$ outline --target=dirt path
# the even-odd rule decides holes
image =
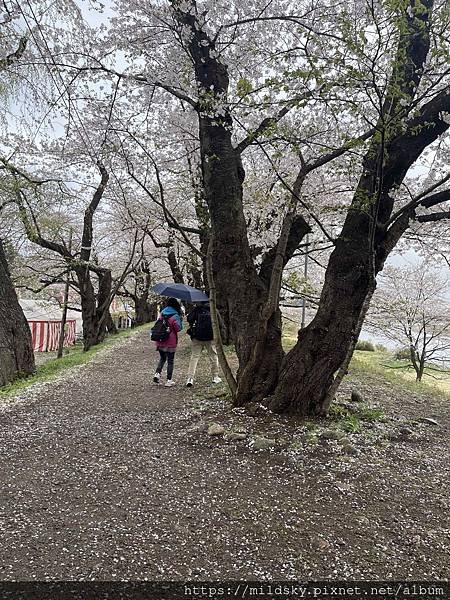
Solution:
[[[169,389],[152,384],[154,354],[146,333],[141,333],[59,380],[34,389],[27,400],[0,410],[0,450],[1,468],[0,579],[34,580],[79,579],[173,579],[268,578],[441,579],[449,575],[448,470],[448,405],[434,398],[409,395],[367,378],[357,384],[371,405],[382,406],[387,416],[381,421],[367,413],[355,424],[360,406],[343,403],[340,411],[351,410],[355,417],[342,421],[341,415],[324,424],[289,425],[283,418],[268,418],[262,409],[249,416],[241,410],[231,410],[208,383],[207,360],[199,364],[202,376],[192,391],[183,387],[187,356],[186,348],[177,355],[176,378],[181,384]],[[213,421],[228,431],[245,430],[246,439],[231,441],[205,432]],[[251,446],[256,436],[263,436],[275,440],[274,448],[257,451]],[[342,397],[347,397],[353,377],[343,388]],[[416,420],[431,415],[439,424]]]

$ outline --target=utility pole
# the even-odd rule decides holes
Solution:
[[[65,332],[65,328],[67,319],[68,301],[69,290],[70,280],[70,274],[71,272],[69,267],[67,274],[64,291],[63,302],[63,308],[61,322],[61,326],[59,340],[57,358],[62,358],[63,352]],[[71,253],[72,245],[72,237],[73,231],[71,227],[69,234],[69,254]]]
[[[305,252],[304,271],[304,278],[305,282],[307,281],[308,271],[308,254],[309,238],[309,234],[306,234],[306,248]],[[302,303],[302,310],[301,329],[305,328],[306,314],[306,299],[304,295]]]

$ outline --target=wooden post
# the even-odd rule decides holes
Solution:
[[[62,358],[63,352],[65,332],[65,328],[67,319],[68,301],[69,290],[70,280],[70,267],[67,273],[64,291],[63,304],[63,308],[61,322],[61,326],[59,340],[57,358]],[[71,227],[69,234],[69,253],[71,252],[72,242],[72,237],[73,231]]]

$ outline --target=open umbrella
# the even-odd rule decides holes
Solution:
[[[208,297],[204,292],[186,284],[172,283],[157,283],[152,289],[152,291],[160,295],[179,299],[191,302],[200,302],[209,301]]]

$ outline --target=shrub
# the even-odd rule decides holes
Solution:
[[[410,360],[411,355],[410,353],[410,349],[407,347],[403,347],[405,348],[401,348],[396,351],[394,356],[396,361],[397,360]]]
[[[369,341],[361,340],[357,342],[355,349],[357,350],[364,351],[373,352],[375,351],[375,347],[373,343]]]
[[[383,352],[383,353],[387,352],[387,347],[382,344],[375,344],[375,350],[379,352]]]

